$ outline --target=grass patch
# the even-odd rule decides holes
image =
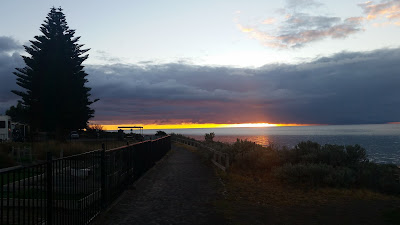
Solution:
[[[46,160],[46,155],[48,151],[52,152],[53,156],[58,157],[62,152],[64,157],[78,154],[90,151],[97,150],[101,149],[103,143],[105,143],[107,149],[111,149],[127,145],[126,144],[126,141],[108,141],[106,142],[97,140],[91,141],[83,141],[76,140],[72,141],[62,142],[52,141],[40,142],[36,143],[32,143],[33,154],[37,156],[37,159],[42,160]]]
[[[30,159],[26,156],[19,158],[17,153],[12,154],[13,149],[22,149],[27,148],[30,155],[32,154],[32,161],[42,160],[46,160],[47,152],[52,152],[53,157],[57,158],[63,155],[64,157],[78,154],[90,151],[97,150],[101,149],[103,142],[106,146],[106,149],[111,149],[124,146],[128,143],[125,141],[110,140],[106,141],[93,139],[95,140],[83,140],[61,141],[48,141],[28,143],[20,143],[10,142],[0,143],[0,168],[10,167],[18,164],[17,161],[20,163],[22,162],[31,163]]]
[[[14,159],[7,154],[8,153],[2,152],[0,150],[0,168],[5,168],[10,167],[18,165],[17,164]]]
[[[217,172],[218,176],[222,179],[224,186],[223,198],[218,200],[215,204],[219,213],[220,213],[232,224],[347,224],[398,224],[398,209],[393,209],[400,204],[400,198],[375,192],[365,189],[331,188],[311,188],[305,185],[301,186],[297,186],[289,185],[272,176],[256,176],[240,174],[231,171],[230,173]]]
[[[4,185],[9,183],[13,183],[13,182],[22,180],[23,179],[38,175],[44,173],[44,171],[41,172],[37,170],[33,171],[35,172],[31,171],[18,170],[16,171],[10,172],[5,172],[0,174],[0,185]],[[23,184],[23,183],[24,182],[20,183]]]

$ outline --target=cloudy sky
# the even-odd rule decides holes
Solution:
[[[0,11],[0,115],[19,99],[9,91],[18,88],[15,83],[14,68],[24,66],[20,56],[24,52],[22,46],[36,35],[40,35],[39,28],[52,6],[64,8],[68,24],[81,37],[80,43],[91,49],[85,67],[94,98],[101,98],[93,106],[97,112],[91,122],[103,124],[178,124],[185,123],[206,124],[269,123],[292,124],[352,124],[400,122],[400,0],[355,1],[351,0],[321,1],[313,0],[262,1],[257,0],[241,1],[214,1],[210,0],[198,1],[103,1],[53,1],[47,0],[39,1],[18,0],[3,2]]]

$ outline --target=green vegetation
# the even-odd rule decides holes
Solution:
[[[100,140],[96,140],[92,141],[69,141],[67,142],[51,141],[32,143],[32,147],[33,153],[39,160],[46,160],[46,155],[48,151],[52,152],[52,155],[57,158],[62,153],[64,157],[69,156],[100,149],[103,143],[106,145],[106,149],[110,149],[120,147],[126,145],[126,141],[120,141],[114,140],[110,141]]]
[[[28,122],[28,114],[27,107],[25,107],[23,106],[21,101],[18,101],[17,105],[16,106],[12,106],[6,111],[6,115],[10,116],[11,117],[13,122],[17,122],[22,123],[24,124]]]
[[[46,155],[49,150],[56,159],[62,155],[64,157],[100,149],[103,143],[106,145],[106,149],[111,149],[123,146],[127,144],[126,141],[94,139],[95,140],[87,140],[83,141],[79,140],[67,141],[46,141],[40,142],[26,143],[6,142],[0,143],[0,168],[4,168],[14,166],[20,163],[33,163],[36,161],[46,160]],[[25,156],[17,159],[18,155],[12,155],[12,148],[17,149],[26,148],[30,149],[29,151],[32,155],[32,157]]]
[[[27,171],[19,170],[11,173],[4,173],[0,174],[0,185],[2,185],[10,183],[17,181],[19,181],[26,178],[38,175],[44,173],[44,171],[34,170],[36,171]]]
[[[158,136],[167,136],[167,133],[163,131],[157,131],[155,135]]]
[[[220,192],[222,197],[214,202],[218,212],[232,224],[356,224],[400,224],[400,213],[399,209],[400,201],[398,174],[399,170],[395,165],[377,164],[368,161],[365,151],[361,146],[320,145],[314,142],[301,142],[292,149],[273,146],[265,147],[246,140],[237,140],[234,144],[229,144],[218,142],[202,142],[212,148],[229,154],[232,163],[228,173],[216,169],[217,175],[222,183]],[[210,158],[210,155],[206,149],[197,148],[197,152]],[[189,150],[194,151],[194,146],[187,146]]]
[[[0,150],[0,168],[4,168],[9,167],[16,166],[17,164],[13,158],[11,157],[9,157],[7,153]]]
[[[399,183],[400,170],[396,165],[386,164],[378,164],[368,161],[365,149],[358,145],[351,145],[345,146],[328,144],[324,145],[309,141],[305,142],[301,142],[292,149],[284,148],[279,148],[272,146],[264,147],[248,141],[238,140],[231,145],[220,143],[216,143],[211,146],[229,154],[232,160],[232,170],[244,174],[248,174],[256,176],[269,174],[282,181],[294,185],[299,184],[314,188],[321,187],[358,188],[364,188],[388,194],[400,195],[400,181]]]
[[[98,124],[89,124],[85,132],[82,132],[79,134],[81,138],[102,138],[106,135],[107,135],[105,131],[103,126]]]
[[[205,136],[205,141],[208,142],[213,142],[213,138],[215,137],[215,133],[213,132],[209,133],[206,133]]]

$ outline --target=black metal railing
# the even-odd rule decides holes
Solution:
[[[171,137],[167,136],[155,140],[142,142],[106,151],[103,144],[103,149],[53,160],[50,153],[46,162],[30,166],[10,169],[0,172],[0,225],[25,224],[71,224],[76,225],[89,223],[104,209],[108,206],[131,184],[150,168],[171,149]]]

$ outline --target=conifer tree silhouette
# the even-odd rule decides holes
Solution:
[[[90,88],[84,85],[88,82],[82,63],[88,58],[88,54],[84,54],[90,49],[81,49],[83,45],[78,43],[80,37],[74,37],[75,31],[68,27],[65,16],[61,8],[56,8],[52,7],[40,29],[42,35],[36,36],[30,42],[31,46],[24,46],[25,50],[30,56],[22,56],[26,66],[23,68],[16,68],[17,84],[25,90],[21,91],[13,90],[12,92],[22,97],[22,104],[26,108],[28,121],[34,131],[41,131],[63,133],[73,130],[85,128],[89,119],[93,117],[94,110],[90,108],[91,104],[98,100],[90,101]]]

